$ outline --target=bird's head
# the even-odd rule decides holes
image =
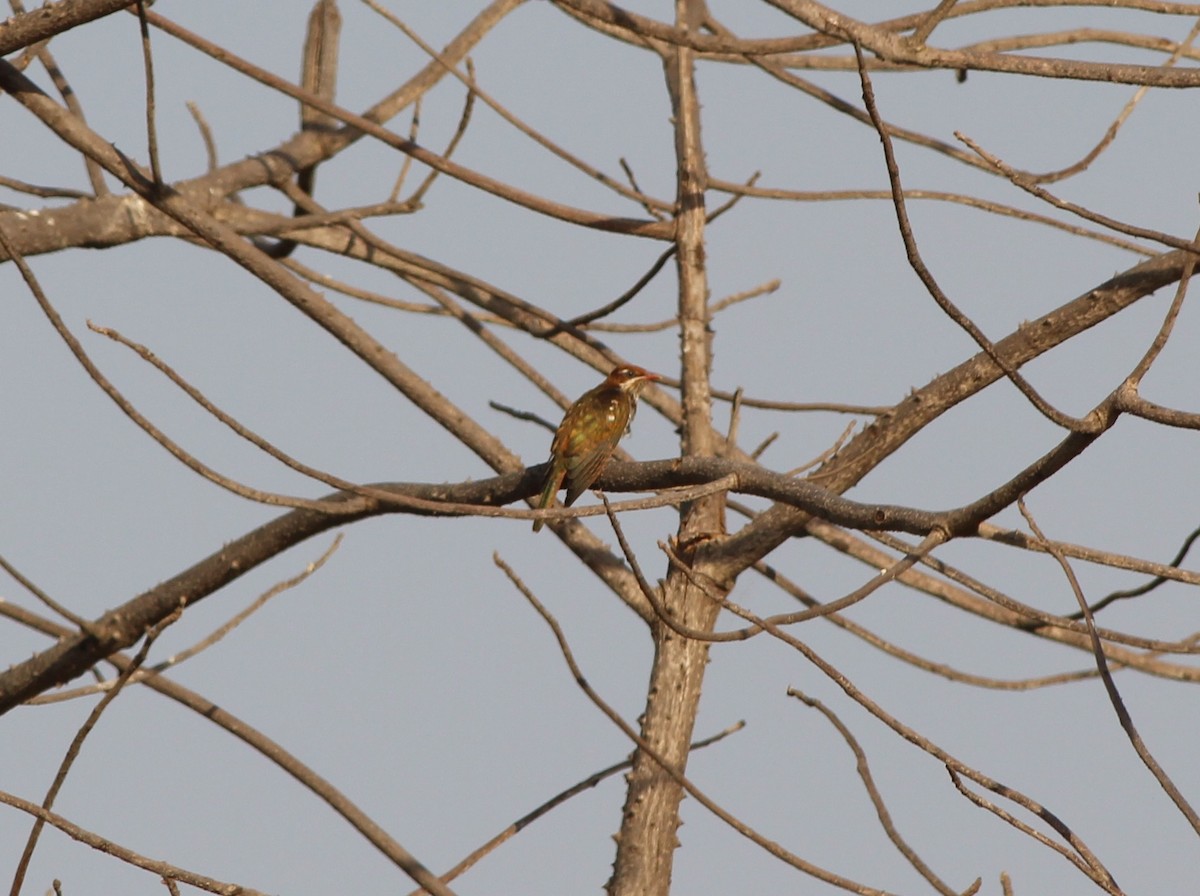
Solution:
[[[642,390],[647,384],[662,380],[659,375],[633,365],[621,365],[611,371],[605,381],[605,386],[616,388],[635,397],[639,395]]]

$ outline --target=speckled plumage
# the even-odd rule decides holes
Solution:
[[[552,507],[559,488],[566,486],[565,506],[569,506],[596,480],[629,426],[636,412],[638,396],[647,383],[660,379],[657,375],[635,366],[627,365],[615,368],[601,384],[581,396],[567,411],[557,429],[551,444],[550,466],[537,504],[538,508]],[[533,523],[533,531],[540,531],[544,521],[538,520]]]

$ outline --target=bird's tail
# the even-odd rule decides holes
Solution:
[[[556,464],[552,464],[548,471],[542,491],[535,506],[538,510],[548,508],[554,505],[555,496],[561,485],[564,475],[564,471],[558,469]],[[532,531],[536,533],[543,527],[545,520],[539,519],[533,522]]]

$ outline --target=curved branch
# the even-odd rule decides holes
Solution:
[[[1200,69],[1182,70],[1151,66],[1079,61],[1021,55],[1016,56],[994,53],[938,49],[922,45],[839,13],[813,0],[766,0],[772,5],[821,33],[859,43],[887,62],[926,68],[989,71],[1032,76],[1174,88],[1200,87]]]
[[[0,673],[0,714],[49,688],[65,683],[116,651],[130,646],[149,628],[183,605],[196,603],[280,553],[323,531],[379,514],[401,512],[397,507],[351,492],[337,492],[321,498],[321,503],[341,507],[335,515],[302,508],[291,511],[249,532],[175,576],[93,621],[86,630],[63,639],[51,648]],[[712,457],[663,460],[643,463],[610,462],[595,485],[607,491],[657,489],[714,482],[728,477],[728,489],[790,503],[796,510],[847,526],[872,531],[891,530],[926,535],[937,530],[955,532],[971,506],[940,512],[890,505],[870,505],[851,501],[818,486],[744,462]],[[518,472],[456,484],[376,483],[366,488],[431,502],[495,507],[533,496],[539,491],[545,475],[544,463]],[[605,550],[600,576],[608,583],[617,573],[634,581],[627,567]],[[1170,569],[1172,579],[1200,584],[1200,573]],[[657,618],[639,590],[638,612]],[[438,511],[421,508],[406,508],[402,511],[426,516]],[[445,511],[457,515],[461,509]]]
[[[854,485],[932,421],[1002,377],[1004,372],[982,351],[903,399],[889,414],[872,422],[854,438],[820,471],[821,480],[831,491],[842,492]],[[1161,288],[1180,279],[1191,254],[1177,249],[1130,268],[1034,321],[1024,323],[1008,336],[994,343],[995,352],[1017,368],[1108,318]],[[732,576],[761,559],[779,544],[803,531],[807,519],[793,508],[781,505],[762,512],[755,520],[720,545],[726,561],[723,573]]]
[[[137,0],[74,0],[74,2],[64,2],[48,4],[36,10],[16,15],[0,23],[0,57],[19,49],[50,38],[55,35],[135,5]]]

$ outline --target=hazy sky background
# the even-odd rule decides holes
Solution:
[[[328,565],[171,675],[266,733],[339,787],[425,864],[439,872],[556,792],[627,755],[632,746],[576,688],[549,631],[491,562],[497,550],[559,618],[588,680],[631,723],[642,710],[652,647],[644,626],[546,533],[517,520],[428,520],[398,515],[354,524]],[[328,336],[224,257],[176,241],[154,240],[102,251],[77,250],[29,259],[49,296],[106,375],[157,425],[209,465],[251,486],[314,497],[326,493],[234,437],[130,352],[85,329],[90,319],[146,344],[228,412],[302,461],[353,480],[461,481],[491,472]],[[931,892],[883,836],[844,742],[823,718],[784,693],[795,686],[832,705],[861,741],[897,827],[948,884],[996,895],[1005,869],[1019,894],[1098,892],[1065,861],[958,796],[941,765],[886,730],[790,648],[765,637],[713,647],[697,738],[745,719],[747,729],[691,758],[691,780],[764,835],[823,867],[892,892]],[[130,423],[90,381],[45,320],[12,265],[0,265],[0,553],[59,601],[92,619],[281,513],[229,494],[193,475]],[[786,203],[745,201],[710,227],[707,259],[714,300],[779,277],[781,288],[716,318],[714,385],[761,398],[889,405],[976,352],[975,344],[936,308],[906,264],[889,202]],[[149,856],[270,893],[409,892],[409,881],[319,801],[223,731],[146,689],[128,688],[99,721],[55,806],[66,818]],[[972,766],[1044,802],[1086,840],[1131,895],[1179,892],[1200,866],[1196,837],[1134,755],[1097,680],[1032,691],[979,690],[919,672],[818,619],[795,632],[886,709]],[[675,174],[668,103],[657,58],[579,26],[549,3],[530,2],[508,17],[473,53],[480,85],[524,120],[615,177],[624,156],[648,193],[670,200]],[[372,223],[384,237],[569,317],[607,302],[633,284],[664,247],[553,222],[442,177],[420,213]],[[995,340],[1139,261],[1130,251],[956,205],[913,201],[908,208],[926,261],[947,293]],[[1029,500],[1048,537],[1167,562],[1196,523],[1196,443],[1193,434],[1126,419]],[[880,141],[868,129],[749,68],[704,63],[697,74],[711,175],[798,190],[885,188]],[[1134,91],[1132,87],[937,72],[878,74],[875,86],[884,117],[947,142],[960,130],[1017,167],[1053,171],[1086,154]],[[1009,384],[999,383],[937,421],[864,480],[849,497],[939,509],[968,502],[1008,479],[1062,438]],[[1138,106],[1116,142],[1088,171],[1051,189],[1118,219],[1188,237],[1197,227],[1196,99],[1186,91],[1156,91]],[[161,153],[168,180],[202,174],[205,150],[183,103],[197,101],[214,130],[223,164],[277,145],[297,128],[296,105],[160,33],[154,33]],[[492,400],[557,419],[560,411],[452,320],[400,313],[325,294],[532,465],[547,457],[547,432],[489,409]],[[609,872],[625,789],[619,776],[567,802],[451,885],[461,894],[598,893]],[[895,584],[854,607],[849,617],[910,651],[974,674],[1016,679],[1090,667],[1090,656],[996,628]],[[98,133],[144,161],[143,68],[134,18],[118,14],[55,39],[51,46]],[[1025,368],[1029,378],[1060,409],[1081,415],[1104,397],[1142,355],[1171,299],[1167,289]],[[688,799],[673,881],[679,894],[834,892],[776,861]],[[480,103],[455,160],[487,175],[580,207],[635,217],[640,210],[539,149]],[[162,1],[154,9],[279,75],[295,78],[308,5]],[[1200,794],[1200,694],[1186,685],[1121,673],[1116,680],[1147,744],[1193,803]],[[345,1],[338,103],[360,112],[411,76],[427,57],[364,5]],[[12,711],[0,722],[0,788],[38,802],[94,698]],[[1012,596],[1051,612],[1071,613],[1076,603],[1054,561],[992,544],[954,544],[937,553]],[[68,895],[164,892],[156,878],[45,831],[24,891],[42,894],[57,877]],[[1090,9],[1004,11],[937,29],[932,43],[951,46],[999,34],[1089,26],[1184,37],[1191,21]],[[305,543],[195,606],[155,644],[152,663],[192,644],[275,583],[299,573],[331,544],[332,532]],[[0,172],[28,181],[87,189],[81,165],[8,97],[0,98]],[[762,463],[791,470],[828,448],[852,419],[843,415],[746,412],[739,437],[747,449],[779,430]],[[318,171],[316,199],[331,208],[385,198],[403,158],[366,139]],[[1049,213],[1006,183],[923,149],[896,144],[906,187],[963,192]],[[793,542],[768,559],[820,600],[833,600],[864,583],[873,571],[812,541]],[[1192,592],[1172,585],[1104,612],[1102,624],[1148,636],[1179,639],[1198,628]],[[1148,399],[1196,410],[1198,315],[1186,305],[1169,346],[1143,386]],[[452,38],[483,4],[394,1],[387,5],[437,48]],[[576,396],[600,375],[546,345],[502,329],[498,335]],[[448,77],[425,98],[419,142],[440,150],[458,123],[464,88]],[[677,337],[667,332],[601,337],[629,361],[677,376]],[[800,27],[763,5],[712,0],[713,13],[743,37],[800,33]],[[666,574],[656,542],[673,532],[674,512],[662,509],[624,518],[648,576]],[[393,277],[301,249],[296,258],[402,300],[423,298]],[[625,447],[642,460],[676,455],[674,428],[644,408]],[[653,322],[675,313],[671,266],[617,318]],[[795,605],[750,571],[732,597],[763,615]],[[0,870],[16,865],[31,820],[0,809]],[[18,662],[49,644],[43,636],[0,624],[0,663]],[[1080,563],[1075,566],[1089,599],[1144,580]],[[1159,61],[1118,47],[1078,44],[1064,54],[1103,60]],[[857,75],[800,73],[858,104]],[[870,20],[914,7],[860,2],[838,7]],[[0,598],[35,606],[16,582],[0,575]],[[36,208],[38,200],[0,189],[0,203]],[[626,4],[667,21],[671,3]],[[287,212],[276,195],[245,198]],[[606,522],[588,524],[616,546]],[[1023,526],[1014,510],[995,522]]]

